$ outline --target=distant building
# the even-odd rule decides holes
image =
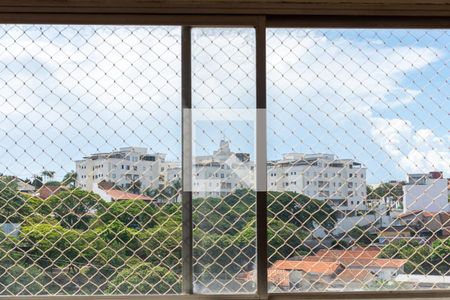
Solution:
[[[347,269],[356,270],[366,270],[372,272],[377,278],[385,280],[390,280],[399,274],[404,274],[404,266],[408,261],[405,259],[387,259],[377,258],[381,250],[370,250],[327,250],[319,251],[316,255],[304,257],[303,261],[318,262],[337,262],[342,265]]]
[[[113,152],[103,153],[96,153],[86,157],[82,160],[76,161],[76,169],[77,177],[76,186],[88,191],[93,191],[94,184],[97,184],[102,181],[113,182],[116,186],[126,190],[137,186],[141,192],[146,189],[158,188],[161,182],[165,177],[160,175],[164,172],[165,154],[148,154],[146,148],[136,147],[125,147]]]
[[[17,188],[17,191],[30,194],[34,193],[36,189],[35,188],[34,186],[15,176],[0,176],[0,180],[10,183],[15,184]]]
[[[42,199],[46,199],[51,196],[58,193],[59,192],[67,190],[67,188],[63,186],[57,185],[45,185],[45,184],[37,190],[36,191],[33,195]]]
[[[230,145],[228,141],[222,140],[218,150],[214,151],[212,155],[198,156],[194,158],[192,182],[193,197],[203,197],[208,196],[219,197],[224,196],[237,190],[245,188],[254,189],[255,183],[254,162],[250,161],[250,153],[235,153],[230,150]]]
[[[408,182],[403,187],[403,209],[405,213],[413,211],[441,212],[443,211],[450,212],[450,206],[448,198],[449,197],[448,186],[448,180],[443,177],[443,172],[431,172],[427,174],[408,174]]]
[[[397,216],[389,227],[384,228],[380,228],[379,235],[379,239],[381,243],[391,242],[397,240],[416,240],[425,243],[425,242],[430,243],[437,238],[444,238],[450,236],[450,212],[445,212],[412,211],[410,212],[404,213]]]
[[[313,154],[289,153],[284,155],[283,160],[270,161],[268,165],[268,191],[290,191],[300,193],[316,199],[326,201],[340,211],[353,210],[360,206],[364,206],[363,200],[366,198],[366,168],[362,164],[350,159],[338,159],[332,154]]]
[[[93,192],[99,195],[103,199],[108,202],[127,200],[134,200],[153,201],[153,198],[141,194],[137,194],[126,192],[113,187],[115,185],[105,182],[101,182],[97,184],[95,183],[93,188]]]

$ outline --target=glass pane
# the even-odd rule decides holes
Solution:
[[[192,79],[193,93],[192,126],[193,170],[192,179],[194,234],[194,291],[198,293],[255,293],[255,285],[251,273],[255,268],[255,181],[254,176],[255,140],[255,38],[253,29],[217,29],[203,28],[192,30]]]
[[[450,37],[448,30],[270,29],[268,33],[267,51],[268,87],[268,164],[269,214],[269,282],[271,291],[307,292],[312,291],[411,290],[450,288],[449,213],[448,178],[450,174],[450,120],[447,109],[450,105],[450,92],[448,83],[450,58],[448,48]]]
[[[0,295],[172,294],[181,292],[181,229],[179,191],[181,149],[180,144],[180,27],[13,25],[1,25],[0,30],[0,194]]]

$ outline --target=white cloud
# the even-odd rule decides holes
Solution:
[[[432,171],[443,171],[447,174],[450,174],[450,135],[443,137],[436,136],[430,129],[414,129],[410,121],[399,119],[391,119],[373,118],[373,126],[371,133],[376,143],[380,145],[393,160],[397,162],[399,168],[409,173],[424,173]]]

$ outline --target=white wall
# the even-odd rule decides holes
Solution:
[[[447,179],[430,179],[427,184],[422,185],[416,184],[403,186],[403,206],[404,212],[408,212],[416,210],[421,210],[431,212],[435,212],[450,211],[450,206],[448,202],[448,194]]]

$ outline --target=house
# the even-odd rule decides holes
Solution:
[[[435,238],[449,236],[450,220],[450,212],[433,212],[417,210],[404,213],[397,216],[390,227],[382,229],[379,236],[387,240],[398,239],[417,239],[426,242],[432,242]]]
[[[42,199],[46,199],[51,196],[56,194],[59,192],[67,190],[67,188],[63,186],[57,185],[45,185],[45,184],[39,188],[33,195]]]
[[[334,262],[343,265],[345,269],[362,270],[366,270],[371,272],[378,278],[388,280],[392,279],[396,275],[404,273],[404,266],[408,261],[404,259],[382,259],[377,257],[380,252],[379,250],[327,250],[329,251],[317,252],[320,254],[304,257],[304,261],[317,262]]]
[[[307,261],[306,261],[280,260],[274,263],[270,268],[274,270],[281,270],[289,272],[289,289],[308,290],[312,290],[316,289],[320,290],[328,287],[330,282],[334,280],[338,274],[342,272],[345,268],[343,265],[338,262]]]
[[[401,226],[392,225],[392,226],[381,228],[378,231],[378,241],[382,244],[384,244],[388,242],[392,242],[398,240],[416,240],[420,242],[424,242],[424,238],[414,237],[413,231],[408,226],[400,225]]]
[[[290,283],[289,280],[289,271],[285,270],[281,270],[272,268],[268,268],[268,280],[269,288],[268,286],[269,291],[273,292],[278,291],[285,291],[289,290]],[[255,282],[256,280],[255,271],[251,271],[249,272],[245,272],[238,275],[237,279],[243,282]]]
[[[346,269],[339,274],[338,274],[336,278],[332,283],[332,288],[340,290],[350,290],[348,291],[362,290],[372,282],[376,279],[376,275],[372,272],[368,270],[362,269]]]
[[[448,199],[449,194],[448,189],[448,179],[443,178],[443,172],[431,172],[424,174],[408,174],[408,183],[403,186],[403,207],[404,213],[406,213],[417,210],[437,213],[438,212],[450,212],[450,205]]]
[[[16,185],[17,191],[30,194],[33,194],[35,191],[36,190],[34,186],[30,184],[15,176],[0,176],[0,180],[10,183],[12,183]]]
[[[125,200],[137,200],[150,201],[154,201],[154,199],[150,197],[141,194],[137,194],[131,193],[118,189],[112,184],[108,182],[103,181],[97,184],[94,184],[93,188],[93,192],[97,194],[104,200],[108,202],[118,201]]]

